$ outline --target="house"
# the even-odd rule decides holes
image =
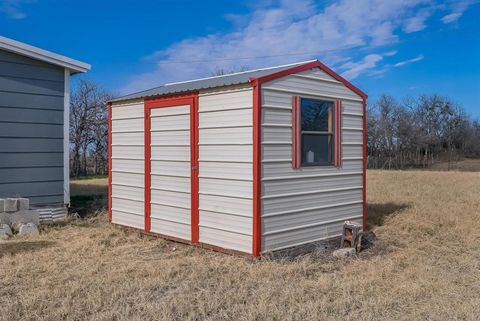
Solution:
[[[122,97],[109,102],[109,171],[109,219],[112,223],[135,228],[170,239],[228,252],[238,252],[258,256],[265,252],[287,248],[340,235],[344,221],[349,220],[365,224],[365,94],[319,61],[315,60],[288,65],[266,68],[189,81],[173,83]]]
[[[91,68],[88,64],[13,40],[0,36],[0,198],[21,196],[30,199],[31,207],[40,209],[41,215],[52,215],[61,216],[66,214],[66,207],[70,203],[69,188],[69,119],[70,77],[75,74],[85,72]]]

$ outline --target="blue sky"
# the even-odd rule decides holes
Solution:
[[[0,0],[0,34],[21,41],[93,64],[92,70],[83,77],[97,81],[107,89],[118,94],[128,93],[169,82],[209,76],[217,69],[237,70],[243,67],[253,68],[283,64],[318,58],[369,94],[371,103],[383,92],[398,98],[435,93],[447,95],[462,105],[472,115],[480,119],[480,4],[478,0],[437,1],[433,0],[335,0],[329,1],[295,0],[274,1],[270,0],[243,1],[208,0],[198,1],[176,0],[150,1],[130,0],[118,1]]]

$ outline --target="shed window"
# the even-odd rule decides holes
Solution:
[[[293,97],[293,104],[292,108],[293,116],[293,151],[292,164],[294,168],[299,168],[303,166],[320,166],[329,165],[340,166],[340,152],[341,148],[340,141],[340,125],[341,105],[340,101],[335,101],[311,99],[307,98]]]

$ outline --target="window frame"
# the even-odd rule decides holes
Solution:
[[[315,98],[296,96],[292,96],[292,167],[295,169],[299,169],[303,167],[341,167],[341,124],[342,104],[340,100],[319,98]],[[302,99],[324,102],[333,103],[332,110],[332,131],[303,131],[301,121],[301,113]],[[304,135],[317,135],[321,136],[332,137],[331,154],[332,152],[332,161],[327,163],[309,163],[303,162],[303,139]]]

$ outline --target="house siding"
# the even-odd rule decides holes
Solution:
[[[111,143],[112,147],[112,175],[111,179],[112,189],[112,222],[118,224],[137,228],[144,229],[144,178],[145,174],[144,165],[144,99],[132,101],[122,102],[112,104],[112,139]]]
[[[281,249],[335,236],[340,235],[343,222],[348,219],[361,223],[363,203],[363,111],[362,98],[342,84],[318,68],[315,68],[262,84],[261,91],[262,114],[261,119],[261,192],[262,252]],[[291,102],[294,95],[310,98],[337,100],[342,100],[342,164],[339,169],[333,166],[292,168],[292,125]]]
[[[221,88],[216,90],[204,91],[199,94],[199,238],[201,242],[225,248],[251,253],[252,249],[252,208],[253,182],[252,159],[253,151],[252,88],[248,85],[239,87]]]
[[[64,203],[64,136],[64,69],[60,67],[32,59],[2,50],[0,50],[0,180],[0,197],[20,196],[30,198],[31,205],[40,205]]]

